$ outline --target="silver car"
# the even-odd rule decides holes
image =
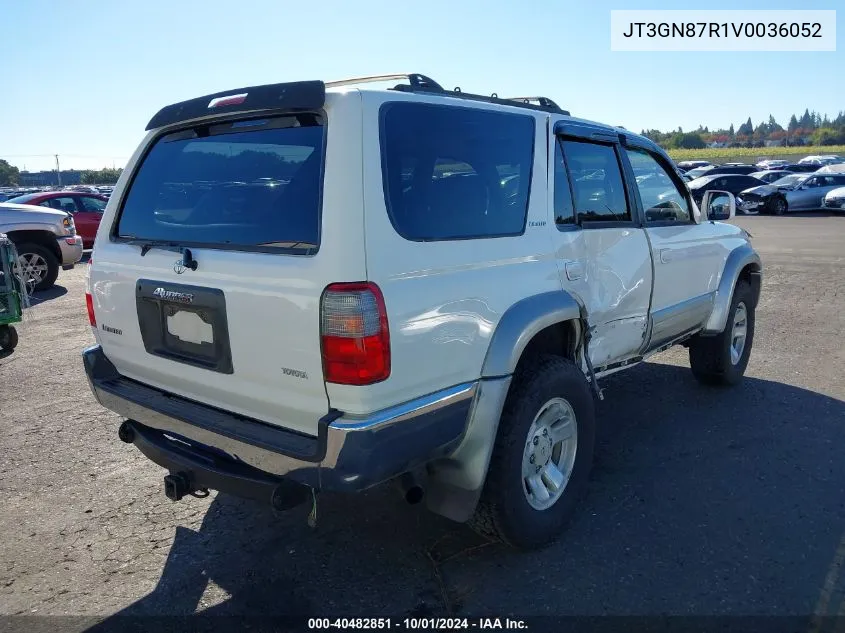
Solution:
[[[823,208],[828,209],[845,211],[845,187],[841,187],[829,191],[825,196],[823,202]]]
[[[837,188],[845,186],[845,174],[811,174],[799,180],[789,189],[783,190],[785,195],[789,211],[822,209],[826,194]],[[778,180],[773,184],[777,185]]]

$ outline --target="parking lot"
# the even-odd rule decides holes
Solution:
[[[736,389],[706,389],[693,380],[683,348],[674,349],[633,370],[607,378],[599,415],[601,434],[589,495],[566,535],[550,549],[525,554],[483,540],[463,527],[404,503],[394,488],[380,488],[358,497],[320,496],[316,529],[307,524],[308,507],[277,516],[268,508],[219,495],[173,503],[162,495],[163,471],[117,439],[117,416],[97,406],[86,384],[78,354],[93,341],[83,301],[84,267],[60,274],[57,288],[40,296],[22,329],[19,349],[0,361],[0,484],[4,510],[0,515],[0,614],[175,614],[291,614],[311,616],[613,614],[772,615],[845,614],[845,474],[845,345],[845,217],[816,215],[742,217],[735,221],[749,230],[764,261],[764,285],[758,316],[755,345],[745,382]]]

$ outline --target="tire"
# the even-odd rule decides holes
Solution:
[[[755,324],[755,309],[753,305],[751,285],[744,281],[739,281],[736,285],[728,315],[726,326],[723,332],[713,337],[696,337],[689,346],[689,356],[692,373],[701,384],[726,386],[738,384],[742,379],[748,363],[753,343]],[[734,345],[735,335],[739,330],[734,328],[735,323],[740,328],[744,311],[745,336],[739,353]]]
[[[0,327],[0,351],[6,351],[10,352],[15,349],[18,343],[18,335],[16,330],[13,326],[5,325]]]
[[[470,527],[485,536],[522,549],[536,549],[553,541],[566,527],[586,489],[592,464],[595,440],[595,418],[593,394],[583,373],[572,361],[558,357],[543,357],[515,376],[503,409],[484,487],[474,515],[469,522]],[[559,474],[569,470],[570,474],[548,507],[538,510],[539,498],[530,494],[523,467],[533,468],[542,461],[559,461]],[[544,411],[549,415],[544,419],[553,420],[560,414],[570,421],[552,424],[552,429],[570,428],[567,424],[575,425],[576,434],[552,446],[551,435],[537,437],[546,440],[540,445],[531,441],[535,431],[540,432],[534,420]],[[539,457],[536,462],[528,462],[529,451]],[[575,418],[567,418],[570,412]]]
[[[59,273],[59,261],[53,252],[48,248],[40,244],[34,243],[24,243],[16,246],[21,264],[22,266],[24,260],[34,266],[40,274],[38,282],[34,284],[33,289],[37,291],[47,290],[54,285]]]
[[[771,212],[775,215],[782,215],[787,212],[788,208],[788,204],[785,198],[781,196],[776,196],[772,202]]]

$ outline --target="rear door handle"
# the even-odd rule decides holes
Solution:
[[[568,280],[572,281],[577,280],[582,278],[583,274],[583,266],[581,262],[577,261],[567,261],[565,264],[565,269],[566,275]]]
[[[672,253],[671,249],[661,249],[660,252],[660,259],[661,263],[669,263],[672,259]]]

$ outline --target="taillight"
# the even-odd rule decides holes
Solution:
[[[388,321],[383,296],[377,285],[367,282],[330,284],[325,290],[321,300],[321,341],[324,376],[327,382],[351,385],[366,385],[385,380],[390,375],[390,351]]]
[[[90,281],[91,265],[94,261],[89,258],[86,274],[85,291],[85,297],[90,326],[96,327],[96,321],[93,304],[93,298],[90,289]]]
[[[86,292],[85,296],[89,322],[92,327],[96,327],[96,321],[94,313],[93,302],[92,295],[88,292]]]

